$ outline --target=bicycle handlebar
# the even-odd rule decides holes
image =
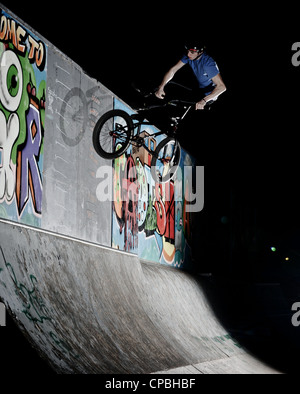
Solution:
[[[175,100],[167,100],[169,101],[164,100],[159,104],[148,105],[139,109],[138,110],[138,111],[149,110],[149,109],[162,108],[168,106],[173,106],[177,107],[182,106],[191,106],[196,105],[196,102],[185,101],[183,100],[173,99]]]
[[[196,105],[196,102],[187,101],[183,100],[175,99],[177,100],[173,100],[167,101],[169,102],[165,105],[172,105],[177,106],[177,104],[188,105],[189,107],[189,105],[193,106],[191,105]]]
[[[150,105],[143,108],[138,109],[138,111],[144,111],[157,108],[161,108],[169,106],[180,107],[181,105],[184,109],[184,107],[189,107],[196,106],[197,102],[174,99],[175,100],[170,100],[166,102],[162,102],[161,104]],[[204,108],[204,109],[209,110],[213,102],[213,100],[209,100],[211,101],[208,101]]]
[[[152,109],[165,107],[170,105],[171,106],[194,106],[198,103],[195,101],[189,101],[178,99],[167,100],[165,97],[161,102],[160,104],[156,104],[148,105],[142,108],[139,108],[138,111],[144,111]],[[148,98],[154,96],[155,94],[155,90],[143,94],[140,89],[133,85],[134,89],[144,96],[144,98]],[[211,101],[208,101],[204,108],[204,109],[209,110],[211,105],[213,102],[213,100],[209,100]],[[173,83],[182,87],[188,90],[192,90],[190,89],[185,87],[185,86],[175,83],[171,81],[171,82],[168,83]]]

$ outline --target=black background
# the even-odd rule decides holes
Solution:
[[[167,70],[179,60],[184,53],[184,43],[196,37],[206,43],[208,53],[216,60],[227,89],[209,114],[198,114],[197,125],[187,129],[183,146],[199,159],[199,164],[205,166],[205,208],[201,215],[203,225],[199,232],[200,247],[198,272],[212,272],[217,276],[227,276],[242,281],[273,281],[283,283],[288,287],[293,283],[295,290],[290,299],[298,302],[299,230],[300,209],[299,180],[298,96],[300,80],[300,69],[291,65],[292,44],[298,40],[296,13],[292,4],[261,6],[252,2],[238,6],[237,2],[221,6],[210,2],[204,3],[186,2],[176,5],[167,2],[98,4],[89,0],[81,4],[52,1],[46,4],[33,0],[28,5],[3,1],[4,5],[76,62],[91,76],[98,80],[129,104],[135,99],[131,86],[132,82],[150,80],[158,84]],[[6,359],[22,370],[31,369],[34,357],[29,345],[18,338],[18,332],[9,321],[8,328],[2,328],[10,345]],[[184,68],[176,78],[193,83],[192,75]],[[38,358],[34,368],[41,368],[41,373],[52,373]],[[284,260],[284,256],[293,256],[289,266]],[[276,246],[278,251],[275,255],[270,252],[270,246]],[[30,364],[24,364],[24,359],[30,359]]]

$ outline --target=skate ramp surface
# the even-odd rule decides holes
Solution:
[[[140,374],[160,372],[181,373],[271,373],[275,371],[248,354],[225,330],[216,317],[199,281],[183,271],[141,261],[135,256],[52,233],[5,221],[0,221],[0,295],[9,306],[17,322],[43,357],[46,357],[56,371],[62,373],[97,373]]]

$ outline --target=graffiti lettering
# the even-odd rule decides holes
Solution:
[[[30,44],[30,48],[28,57],[31,63],[37,62],[36,63],[36,64],[39,69],[44,69],[45,55],[45,49],[44,45],[41,41],[37,42],[32,36],[28,36],[28,40]]]
[[[24,55],[26,51],[28,44],[28,51],[29,53],[28,58],[31,63],[36,63],[39,70],[43,71],[45,66],[46,60],[46,53],[45,46],[42,41],[37,41],[33,36],[27,33],[25,29],[14,20],[3,14],[2,13],[0,21],[0,41],[7,43],[11,43],[17,51],[19,55]]]
[[[46,46],[0,9],[0,202],[3,214],[13,220],[20,220],[22,216],[25,222],[40,224],[40,217],[42,210],[42,182],[43,158],[42,151],[44,130],[46,93]],[[31,195],[33,210],[30,206],[26,210]],[[11,204],[15,198],[15,205]],[[31,216],[33,212],[34,220]]]
[[[0,172],[0,200],[3,200],[5,196],[9,203],[13,197],[15,185],[15,177],[10,163],[12,148],[19,134],[19,119],[16,113],[11,114],[7,122],[4,114],[0,109],[0,149],[2,153]],[[19,88],[14,91],[14,95],[11,95],[11,90],[7,87],[8,73],[9,75],[8,68],[15,67],[17,73],[21,73],[21,68],[20,63],[16,55],[11,51],[5,51],[1,57],[0,64],[1,68],[0,81],[0,102],[6,110],[15,111],[19,106],[21,97]]]
[[[13,171],[11,167],[10,161],[12,148],[15,141],[19,133],[19,118],[15,113],[10,115],[9,119],[7,123],[6,122],[5,116],[0,109],[0,149],[2,152],[1,158],[2,157],[0,169],[0,201],[6,196],[7,201],[11,201],[13,197],[14,193],[15,183],[15,179]]]
[[[19,52],[24,53],[26,48],[24,44],[27,34],[25,30],[13,20],[12,20],[8,18],[4,15],[1,16],[0,25],[0,40],[2,41],[9,42],[13,43],[14,46]]]
[[[29,197],[29,188],[30,188],[33,204],[36,212],[40,214],[42,206],[42,181],[40,172],[38,166],[38,159],[40,151],[42,138],[42,127],[40,119],[40,114],[35,102],[32,98],[27,112],[26,121],[27,131],[25,145],[18,148],[17,165],[17,175],[16,194],[19,213],[20,215]]]

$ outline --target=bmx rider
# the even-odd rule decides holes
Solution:
[[[185,46],[188,55],[183,56],[181,60],[166,73],[161,84],[155,94],[157,98],[164,99],[165,95],[164,89],[168,82],[170,82],[178,70],[187,64],[191,67],[198,81],[199,87],[203,97],[201,100],[196,103],[196,110],[203,110],[206,104],[211,101],[215,101],[220,95],[226,91],[226,87],[223,81],[216,62],[206,53],[205,46],[197,43],[192,43]]]

